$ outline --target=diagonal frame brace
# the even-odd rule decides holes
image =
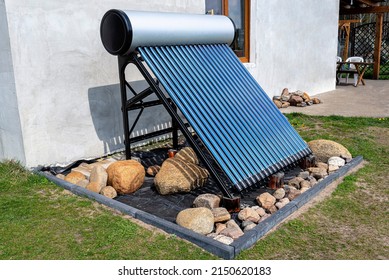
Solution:
[[[211,161],[207,157],[198,144],[177,112],[177,108],[171,100],[167,98],[144,65],[143,65],[142,60],[139,54],[134,52],[129,56],[118,56],[119,67],[120,85],[122,101],[123,106],[133,102],[127,100],[125,73],[126,66],[131,63],[131,64],[135,65],[149,86],[151,91],[154,92],[172,118],[173,130],[173,146],[177,145],[177,130],[179,129],[187,140],[205,166],[225,197],[234,198],[229,189],[232,185],[231,182],[229,186],[221,177],[218,171],[214,167]],[[128,129],[128,110],[124,106],[122,109],[123,115],[123,119],[125,142],[126,158],[131,158],[130,141],[130,137]],[[140,95],[148,96],[145,90],[144,92],[135,96],[133,100],[140,101],[142,96],[137,97]]]

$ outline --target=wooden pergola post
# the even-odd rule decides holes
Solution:
[[[382,43],[383,23],[383,13],[377,13],[376,16],[376,28],[374,54],[374,62],[373,75],[373,79],[379,79],[380,65],[381,49]]]
[[[348,57],[349,42],[350,38],[350,23],[346,23],[348,24],[344,24],[343,27],[346,34],[345,42],[343,52],[342,58],[344,62]]]
[[[354,19],[352,20],[339,20],[339,25],[338,23],[339,28],[344,30],[345,32],[346,37],[345,38],[345,42],[343,50],[342,57],[343,61],[345,61],[348,57],[348,53],[350,37],[351,25],[351,23],[360,23],[361,21],[362,20]]]

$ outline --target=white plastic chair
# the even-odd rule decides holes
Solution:
[[[346,62],[364,62],[364,59],[361,57],[353,56],[355,57],[350,57],[346,59]],[[358,79],[358,73],[356,71],[355,65],[351,64],[349,66],[349,70],[355,70],[356,73],[354,75],[354,85],[356,86]],[[348,74],[347,72],[346,77],[346,83],[348,83],[349,72]]]
[[[342,62],[342,58],[339,56],[337,56],[337,62]]]

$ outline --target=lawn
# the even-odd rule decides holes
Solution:
[[[238,255],[237,259],[389,259],[389,221],[388,217],[389,179],[389,119],[330,117],[320,117],[297,114],[289,114],[289,120],[305,140],[324,138],[336,141],[347,147],[353,155],[362,155],[366,161],[365,167],[347,177],[327,199],[318,203],[296,218],[286,223],[256,243],[256,245]],[[78,197],[59,187],[40,176],[30,173],[14,162],[0,162],[0,259],[217,259],[213,255],[173,235],[169,235],[85,198]]]

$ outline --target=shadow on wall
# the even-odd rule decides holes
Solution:
[[[88,97],[90,110],[97,137],[103,142],[104,148],[104,154],[112,153],[124,149],[124,133],[121,109],[121,103],[120,88],[119,84],[110,85],[92,88],[88,89]],[[171,118],[161,104],[160,106],[145,108],[140,118],[131,135],[133,137],[143,135],[152,132],[171,127]],[[148,87],[146,81],[135,81],[130,83],[134,90],[139,92]],[[129,113],[129,124],[131,128],[140,110],[134,110]],[[153,94],[144,100],[146,101],[155,100],[156,96]],[[157,140],[166,139],[167,135],[158,138]],[[132,95],[128,90],[127,95],[129,99]],[[147,142],[136,143],[143,144]]]

